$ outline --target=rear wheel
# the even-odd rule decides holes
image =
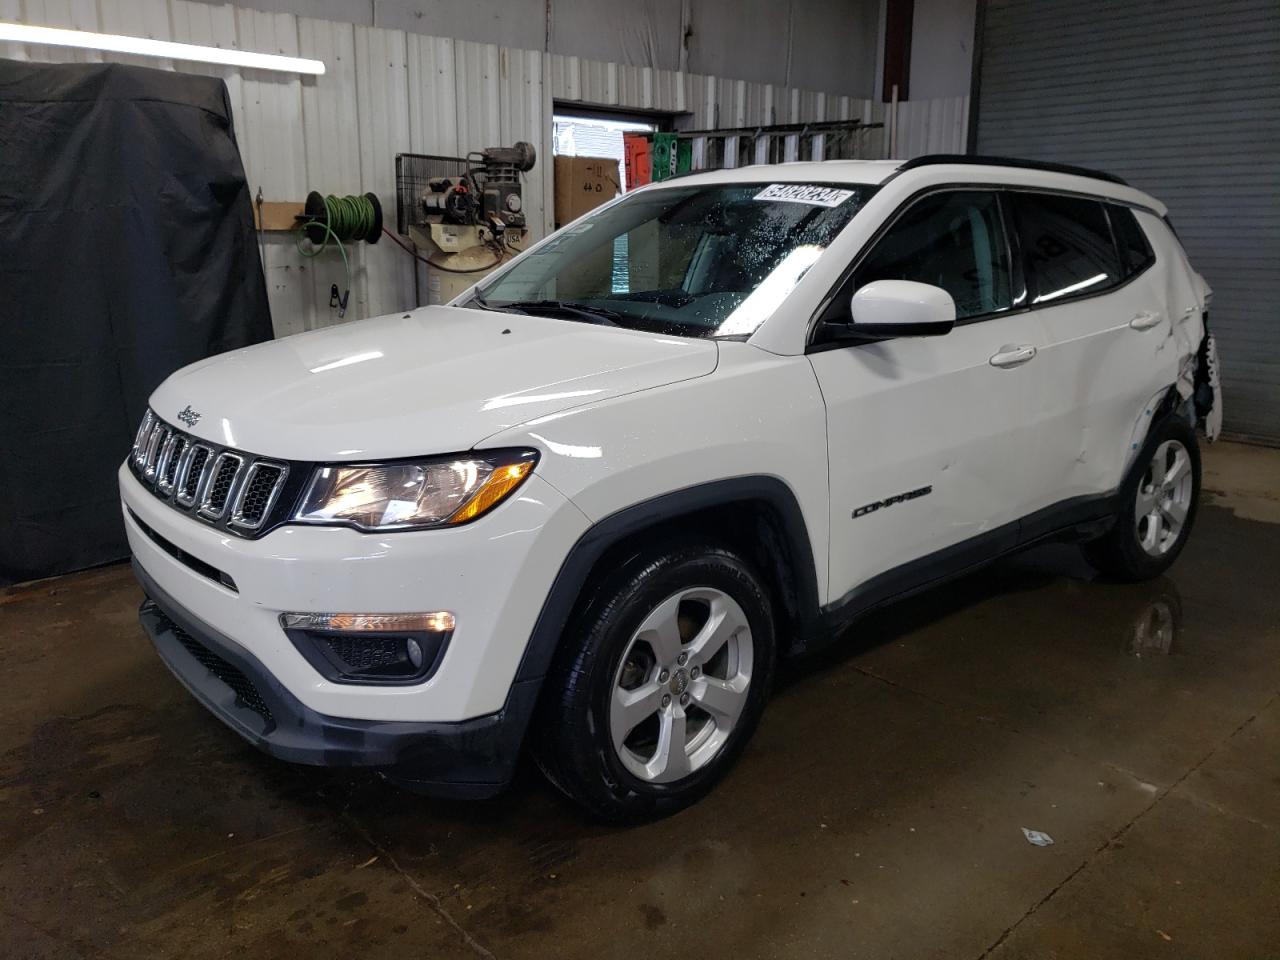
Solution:
[[[618,821],[640,819],[671,814],[705,794],[733,762],[753,730],[766,698],[773,668],[775,643],[770,599],[759,577],[745,561],[724,547],[706,546],[679,546],[638,557],[602,581],[564,639],[561,654],[546,682],[535,755],[544,772],[563,792],[601,818]]]
[[[1085,545],[1086,558],[1101,572],[1121,580],[1142,580],[1158,576],[1170,567],[1184,546],[1191,529],[1197,509],[1201,477],[1200,457],[1194,429],[1183,418],[1171,417],[1157,429],[1144,448],[1146,463],[1122,493],[1123,507],[1112,530],[1101,538]]]

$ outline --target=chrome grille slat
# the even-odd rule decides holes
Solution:
[[[244,466],[245,458],[229,451],[223,451],[214,459],[212,467],[208,469],[198,511],[201,516],[213,520],[221,519],[235,491],[236,483]]]
[[[168,427],[161,423],[151,433],[147,446],[147,450],[143,468],[144,478],[149,482],[154,482],[160,457],[160,450],[172,432]]]
[[[176,471],[186,444],[186,439],[175,431],[171,433],[162,448],[156,470],[156,488],[161,493],[167,495],[173,490]]]
[[[248,530],[259,529],[269,514],[283,486],[288,473],[288,465],[263,460],[259,460],[252,463],[245,472],[231,510],[230,524]]]
[[[137,479],[148,486],[152,494],[172,507],[214,527],[248,538],[258,537],[282,521],[278,514],[293,467],[289,462],[263,458],[210,441],[203,441],[187,431],[170,425],[149,409],[139,427],[127,463]]]
[[[151,431],[157,422],[153,413],[148,409],[136,434],[132,450],[132,455],[135,465],[139,467],[143,466],[145,462],[145,452],[148,446]]]
[[[202,481],[213,450],[205,444],[191,443],[184,455],[175,484],[175,504],[183,508],[190,508],[196,501],[201,492]]]

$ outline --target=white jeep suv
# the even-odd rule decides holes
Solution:
[[[542,241],[453,304],[339,326],[223,354],[178,371],[157,388],[118,481],[136,570],[147,596],[140,616],[165,663],[202,703],[241,735],[274,756],[299,763],[368,766],[421,791],[483,797],[504,787],[525,744],[558,788],[602,818],[629,819],[670,813],[705,793],[741,751],[761,715],[778,658],[810,651],[839,634],[859,613],[1047,538],[1077,539],[1100,571],[1117,578],[1153,577],[1175,561],[1195,518],[1200,471],[1195,424],[1217,430],[1216,362],[1205,326],[1207,296],[1156,200],[1110,176],[1058,165],[932,156],[904,163],[840,161],[710,171],[651,185],[611,202]]]

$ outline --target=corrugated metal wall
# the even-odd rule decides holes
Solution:
[[[249,182],[269,200],[301,200],[312,189],[339,194],[373,192],[394,212],[394,157],[397,151],[452,155],[526,139],[537,147],[540,162],[525,180],[525,205],[535,239],[551,228],[553,101],[689,113],[688,126],[694,129],[857,118],[883,120],[882,104],[845,96],[565,56],[188,0],[0,0],[0,19],[323,59],[328,73],[317,78],[43,47],[0,43],[0,56],[38,61],[111,60],[222,76],[227,81]],[[337,255],[304,260],[287,236],[268,234],[263,239],[269,295],[278,336],[340,322],[329,302],[330,284],[345,285],[345,274]],[[403,310],[414,303],[414,267],[410,258],[385,239],[373,247],[360,243],[352,260],[354,279],[346,320]],[[966,99],[901,104],[899,124],[900,155],[963,150]]]
[[[1033,157],[1083,164],[1112,171],[1163,200],[1193,263],[1215,290],[1211,322],[1219,337],[1224,379],[1226,430],[1280,442],[1280,5],[1274,0],[1160,0],[1119,4],[1097,0],[990,0],[986,8],[978,107],[977,146],[979,153]]]

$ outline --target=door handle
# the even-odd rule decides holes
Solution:
[[[1037,351],[1034,345],[1011,345],[1007,344],[1001,347],[997,353],[990,357],[989,363],[994,366],[1002,368],[1009,368],[1018,366],[1030,361],[1036,356]]]
[[[1163,318],[1159,312],[1145,311],[1138,314],[1129,322],[1129,326],[1134,329],[1140,331],[1149,329],[1158,325]]]

